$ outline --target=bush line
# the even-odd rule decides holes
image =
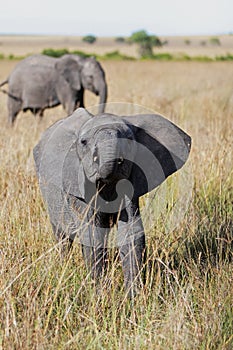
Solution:
[[[103,55],[99,55],[94,53],[86,53],[82,51],[77,50],[73,51],[69,51],[68,49],[58,49],[46,48],[40,53],[53,57],[60,57],[66,54],[75,54],[85,58],[86,57],[90,57],[92,56],[99,60],[131,60],[129,61],[141,60],[146,61],[144,60],[167,61],[194,61],[205,62],[228,61],[233,61],[233,54],[227,53],[226,55],[222,55],[213,57],[205,56],[206,55],[200,56],[190,56],[184,53],[173,55],[169,53],[159,53],[148,56],[143,56],[142,58],[138,59],[134,57],[122,54],[118,50],[107,53]],[[4,59],[13,60],[20,60],[28,56],[16,56],[12,54],[8,55],[4,55],[3,53],[0,53],[0,60]]]

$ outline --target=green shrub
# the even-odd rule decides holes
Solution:
[[[47,48],[42,51],[42,54],[53,57],[60,57],[64,55],[69,53],[70,52],[66,49],[57,49]]]
[[[125,38],[123,37],[116,37],[115,40],[115,42],[120,43],[124,43],[125,42]]]
[[[216,56],[216,61],[232,61],[233,59],[233,55],[229,53],[225,56]]]
[[[191,44],[191,40],[189,39],[185,39],[184,42],[186,45],[190,45]]]
[[[12,60],[16,58],[13,54],[9,54],[8,57],[9,60]]]
[[[217,37],[213,37],[209,39],[210,44],[218,46],[222,45],[221,44],[220,39]]]
[[[153,54],[153,56],[151,58],[155,60],[159,60],[168,61],[173,60],[174,57],[169,53],[161,53],[157,54]]]
[[[85,53],[85,52],[77,50],[75,50],[69,53],[80,56],[84,58],[94,56],[94,57],[97,55],[93,54]]]
[[[206,41],[202,40],[201,42],[200,40],[200,45],[202,46],[206,46]]]
[[[88,36],[84,36],[82,39],[82,41],[87,43],[92,44],[95,42],[96,42],[97,38],[93,35],[86,35]]]
[[[0,53],[0,59],[4,59],[5,57],[3,53]]]
[[[214,61],[214,59],[210,57],[206,56],[193,56],[192,59],[193,61],[208,62]]]
[[[117,50],[115,51],[114,51],[104,54],[106,55],[100,56],[99,57],[100,59],[121,60],[135,60],[135,58],[133,57],[122,54]]]
[[[173,58],[177,61],[189,61],[193,59],[188,55],[184,53],[180,53],[178,54]]]

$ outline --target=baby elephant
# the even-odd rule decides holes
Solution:
[[[71,246],[75,236],[79,237],[86,264],[93,278],[98,280],[105,270],[107,258],[107,243],[109,231],[113,225],[117,225],[117,244],[123,268],[125,287],[131,299],[141,286],[141,273],[145,248],[145,237],[139,209],[139,197],[145,194],[161,184],[167,177],[182,167],[188,158],[191,145],[191,138],[182,130],[160,115],[148,115],[120,116],[105,113],[94,116],[84,109],[80,107],[70,116],[57,122],[44,132],[40,141],[34,149],[34,156],[39,183],[43,196],[48,208],[51,223],[56,237]]]

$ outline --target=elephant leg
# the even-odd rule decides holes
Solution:
[[[108,258],[107,252],[107,248],[104,248],[100,246],[98,247],[91,247],[84,245],[82,245],[82,252],[85,263],[88,270],[93,280],[97,282],[99,281],[101,277],[103,277],[107,268],[107,256]]]
[[[63,106],[66,111],[68,114],[69,115],[73,113],[73,112],[76,108],[76,103],[74,99],[69,98],[69,99],[65,104],[65,106]]]
[[[8,120],[10,125],[13,125],[17,116],[21,109],[22,104],[21,100],[15,99],[12,97],[8,97]]]
[[[58,97],[60,102],[61,103],[63,108],[67,113],[68,115],[72,114],[76,107],[76,98],[73,92],[71,91],[67,91],[66,93],[62,94],[63,93],[58,93]]]
[[[92,213],[88,213],[89,220],[88,221],[88,227],[84,234],[81,240],[82,246],[82,252],[87,268],[90,273],[92,278],[97,281],[102,277],[103,277],[107,267],[108,254],[107,253],[107,242],[109,231],[110,231],[109,218],[107,214],[99,213],[94,214]]]
[[[79,107],[85,108],[84,107],[84,90],[82,87],[79,94]]]
[[[44,115],[44,109],[41,109],[39,113],[39,117],[42,118]]]
[[[37,109],[36,113],[36,117],[40,117],[39,118],[41,121],[44,115],[44,109],[42,108],[38,108],[40,109]]]
[[[144,274],[142,270],[145,260],[146,247],[145,244],[145,236],[143,227],[140,215],[139,208],[138,199],[132,201],[127,200],[129,204],[121,211],[118,223],[118,243],[121,261],[124,275],[124,279],[125,287],[130,299],[133,299],[135,295],[139,292],[144,283]]]
[[[80,107],[84,108],[84,90],[82,87],[81,90],[78,91],[76,98],[75,105],[75,109],[78,108],[82,108]]]
[[[59,250],[61,254],[62,258],[63,258],[67,257],[71,250],[73,245],[73,240],[58,227],[51,222],[52,228],[56,238],[59,245]]]

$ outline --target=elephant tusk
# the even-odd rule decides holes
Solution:
[[[97,162],[98,158],[97,156],[94,156],[93,159],[94,162]]]
[[[124,159],[125,158],[121,157],[118,159],[118,163],[119,165],[123,163]]]

